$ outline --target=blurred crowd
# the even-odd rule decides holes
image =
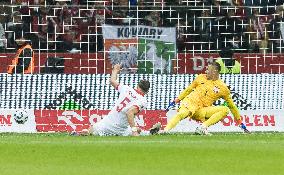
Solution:
[[[234,52],[257,53],[281,53],[284,51],[283,42],[283,34],[284,30],[283,19],[283,5],[284,0],[271,0],[267,1],[259,0],[65,0],[1,0],[0,5],[0,52],[13,52],[16,46],[15,41],[18,37],[23,37],[30,42],[35,50],[40,50],[40,52],[99,52],[104,50],[103,43],[102,30],[101,26],[104,24],[119,25],[145,25],[157,27],[177,27],[177,46],[178,52],[198,53],[201,52],[217,52],[225,48],[234,50]]]

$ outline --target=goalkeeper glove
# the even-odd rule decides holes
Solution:
[[[170,102],[170,103],[166,109],[166,111],[170,111],[168,110],[175,105],[175,104],[180,102],[180,101],[177,97],[174,101]]]
[[[239,123],[239,127],[246,133],[250,133],[250,132],[242,122],[240,125]]]

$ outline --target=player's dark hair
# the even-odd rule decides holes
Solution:
[[[219,73],[221,70],[221,65],[217,62],[213,61],[210,65],[214,66]]]
[[[147,93],[150,87],[150,82],[147,80],[140,80],[139,84],[138,82],[138,87],[145,93]]]

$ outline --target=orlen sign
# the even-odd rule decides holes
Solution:
[[[284,110],[247,110],[245,111],[241,111],[241,114],[242,120],[250,131],[279,131],[283,132],[284,130]],[[227,116],[223,119],[223,120],[214,125],[210,126],[208,130],[212,132],[241,132],[242,130],[238,127],[234,118],[231,114]],[[171,131],[176,132],[194,132],[196,128],[196,127],[200,125],[201,124],[193,120],[187,119],[186,119],[182,121]],[[167,117],[168,121],[176,114],[176,111],[171,111],[167,113]]]
[[[246,111],[241,111],[241,114],[244,122],[248,127],[252,131],[276,131],[283,132],[284,130],[284,110],[250,110]]]
[[[36,126],[37,132],[63,132],[80,131],[87,128],[91,125],[99,121],[108,114],[109,110],[72,110],[68,111],[60,110],[35,110],[35,114]],[[241,114],[243,121],[247,126],[250,131],[284,131],[284,110],[249,110],[245,111],[241,111]],[[163,128],[171,118],[176,114],[176,110],[172,110],[167,113],[161,110],[146,110],[148,111],[143,111],[137,116],[135,121],[137,126],[138,126],[142,129],[147,130],[154,124],[158,122],[162,122]],[[229,115],[221,121],[214,125],[209,127],[209,132],[243,132],[237,125],[232,115]],[[193,120],[187,119],[183,119],[171,132],[194,132],[196,128],[201,124]]]
[[[11,126],[12,125],[12,121],[10,120],[12,120],[12,116],[10,115],[0,115],[0,126]]]
[[[246,115],[241,116],[242,120],[248,127],[253,126],[264,126],[268,127],[271,126],[275,126],[275,116],[272,114],[254,114],[250,116]],[[223,125],[226,126],[230,126],[234,125],[237,126],[236,122],[235,121],[233,116],[226,116],[222,121]]]
[[[110,110],[65,110],[67,111],[61,110],[35,110],[35,114],[36,128],[38,132],[62,132],[81,131],[88,128],[95,123],[98,122],[108,114]],[[136,125],[142,129],[147,130],[152,127],[153,124],[160,122],[165,125],[166,123],[166,113],[163,111],[146,110],[148,111],[142,111],[135,119]]]
[[[30,110],[14,109],[4,109],[0,110],[0,132],[7,132],[26,133],[32,133],[36,132],[36,127],[34,114],[34,110]],[[19,115],[19,114],[23,114],[24,115]]]

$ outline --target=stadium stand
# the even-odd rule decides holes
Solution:
[[[224,59],[225,66],[230,70],[236,60],[240,65],[240,74],[227,74],[222,77],[234,93],[234,99],[241,110],[254,109],[262,110],[279,109],[284,109],[283,91],[284,56],[282,52],[283,46],[283,0],[259,1],[241,0],[141,0],[106,0],[102,1],[90,0],[68,0],[64,1],[38,0],[2,0],[0,4],[0,80],[0,108],[9,109],[19,108],[36,109],[62,109],[66,102],[72,100],[83,109],[110,109],[117,94],[114,90],[109,87],[107,82],[112,65],[119,63],[123,66],[121,81],[133,85],[133,81],[145,78],[150,80],[154,88],[148,96],[152,101],[148,109],[164,109],[167,103],[172,99],[193,80],[195,74],[204,73],[209,62],[216,59]],[[35,53],[34,75],[7,75],[7,69],[15,55],[17,48],[14,37],[19,34],[25,37],[32,46]],[[225,50],[230,51],[229,57],[220,58],[221,53]],[[174,92],[166,97],[167,92]]]

